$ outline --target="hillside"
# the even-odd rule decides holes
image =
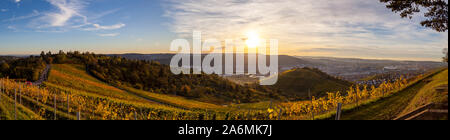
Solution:
[[[187,109],[220,108],[220,106],[215,105],[186,99],[179,97],[161,94],[152,93],[141,90],[131,88],[123,85],[118,87],[111,86],[93,77],[87,73],[85,66],[81,65],[73,64],[53,64],[50,73],[48,80],[45,84],[48,88],[77,93],[82,93],[89,96],[105,97],[120,100],[131,102],[151,104],[158,104],[167,105],[180,108]]]
[[[440,71],[431,73],[422,78],[419,79],[406,88],[395,93],[390,96],[386,97],[374,102],[369,102],[369,103],[353,109],[343,111],[342,115],[342,119],[347,120],[392,120],[405,113],[412,110],[421,105],[433,102],[438,103],[443,103],[448,102],[448,97],[447,93],[438,93],[434,88],[447,84],[448,84],[448,70]]]
[[[112,54],[107,56],[116,56],[121,57],[132,60],[138,60],[155,61],[161,63],[161,64],[170,65],[170,64],[172,57],[176,54]],[[318,64],[317,63],[306,61],[300,58],[295,57],[286,55],[278,55],[279,65],[281,68],[286,67],[304,66],[306,65],[311,66],[315,66]],[[244,53],[244,64],[248,64],[248,55]],[[207,55],[204,55],[206,54],[202,55],[202,59]],[[223,55],[223,60],[225,60],[225,55]],[[269,56],[265,56],[268,57],[265,59],[270,59]],[[225,68],[225,63],[223,63],[223,67]],[[255,60],[253,61],[258,61],[258,58]],[[245,71],[247,71],[247,68],[245,68]]]
[[[273,99],[277,100],[282,98],[277,94],[260,91],[255,88],[244,85],[240,85],[225,79],[217,75],[213,75],[201,74],[197,75],[191,74],[184,74],[176,75],[170,72],[170,67],[156,62],[150,62],[143,60],[131,60],[119,57],[113,57],[101,56],[87,62],[87,66],[89,73],[102,81],[104,81],[112,85],[120,86],[122,85],[136,89],[156,93],[179,96],[204,102],[219,104],[240,103],[258,102]]]
[[[280,90],[282,95],[289,97],[306,98],[309,96],[308,93],[310,91],[312,96],[321,96],[326,95],[327,92],[344,91],[348,89],[352,84],[352,83],[342,80],[337,79],[322,72],[316,69],[305,68],[301,69],[296,69],[285,72],[279,75],[278,83],[272,87]]]
[[[110,95],[115,98],[122,99],[129,98],[127,93],[116,89],[117,87],[124,88],[130,87],[134,89],[151,93],[162,94],[221,105],[232,103],[246,103],[264,101],[272,99],[278,100],[284,98],[272,92],[261,91],[249,86],[236,84],[217,75],[210,75],[204,74],[196,75],[186,74],[176,75],[171,73],[168,65],[161,64],[157,62],[152,62],[144,60],[132,60],[119,57],[112,57],[90,53],[70,52],[66,53],[61,51],[56,54],[42,52],[40,56],[33,56],[3,63],[2,69],[0,77],[8,77],[16,79],[28,79],[28,81],[36,81],[46,64],[55,66],[54,70],[49,74],[56,76],[51,78],[47,85],[56,86],[61,86],[57,88],[65,88],[73,86],[74,89],[102,95]],[[88,84],[86,86],[82,86],[76,82]],[[86,73],[81,75],[76,75],[80,73]],[[103,88],[109,90],[102,91]]]
[[[417,94],[411,101],[408,105],[402,112],[401,114],[404,114],[414,110],[420,107],[429,103],[444,104],[448,104],[448,69],[432,77],[425,86],[418,91]],[[442,90],[440,92],[440,89],[444,89]]]

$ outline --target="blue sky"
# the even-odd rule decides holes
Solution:
[[[376,0],[339,0],[335,1],[325,0],[227,0],[0,0],[0,55],[13,54],[37,54],[41,51],[75,50],[84,51],[92,51],[98,53],[168,53],[171,40],[182,38],[191,38],[192,31],[202,31],[204,38],[230,39],[243,38],[249,32],[257,32],[261,38],[272,39],[278,39],[280,43],[280,54],[311,56],[355,57],[360,58],[384,59],[419,60],[440,60],[442,49],[448,47],[448,32],[440,33],[421,27],[419,23],[422,18],[419,14],[411,20],[401,18]]]

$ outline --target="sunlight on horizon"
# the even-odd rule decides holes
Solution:
[[[247,38],[246,43],[247,46],[252,49],[254,48],[261,47],[260,44],[261,46],[261,40],[259,35],[258,32],[254,31],[250,31],[246,33]]]

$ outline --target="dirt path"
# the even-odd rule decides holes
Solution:
[[[51,68],[51,65],[48,64],[44,69],[41,74],[39,79],[36,81],[32,83],[32,85],[39,86],[44,82],[47,81],[48,75]]]

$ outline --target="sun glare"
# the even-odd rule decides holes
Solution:
[[[252,32],[248,32],[247,35],[246,45],[250,48],[255,48],[259,46],[260,45],[260,41],[261,41],[259,37],[259,34],[257,32],[251,31]]]

